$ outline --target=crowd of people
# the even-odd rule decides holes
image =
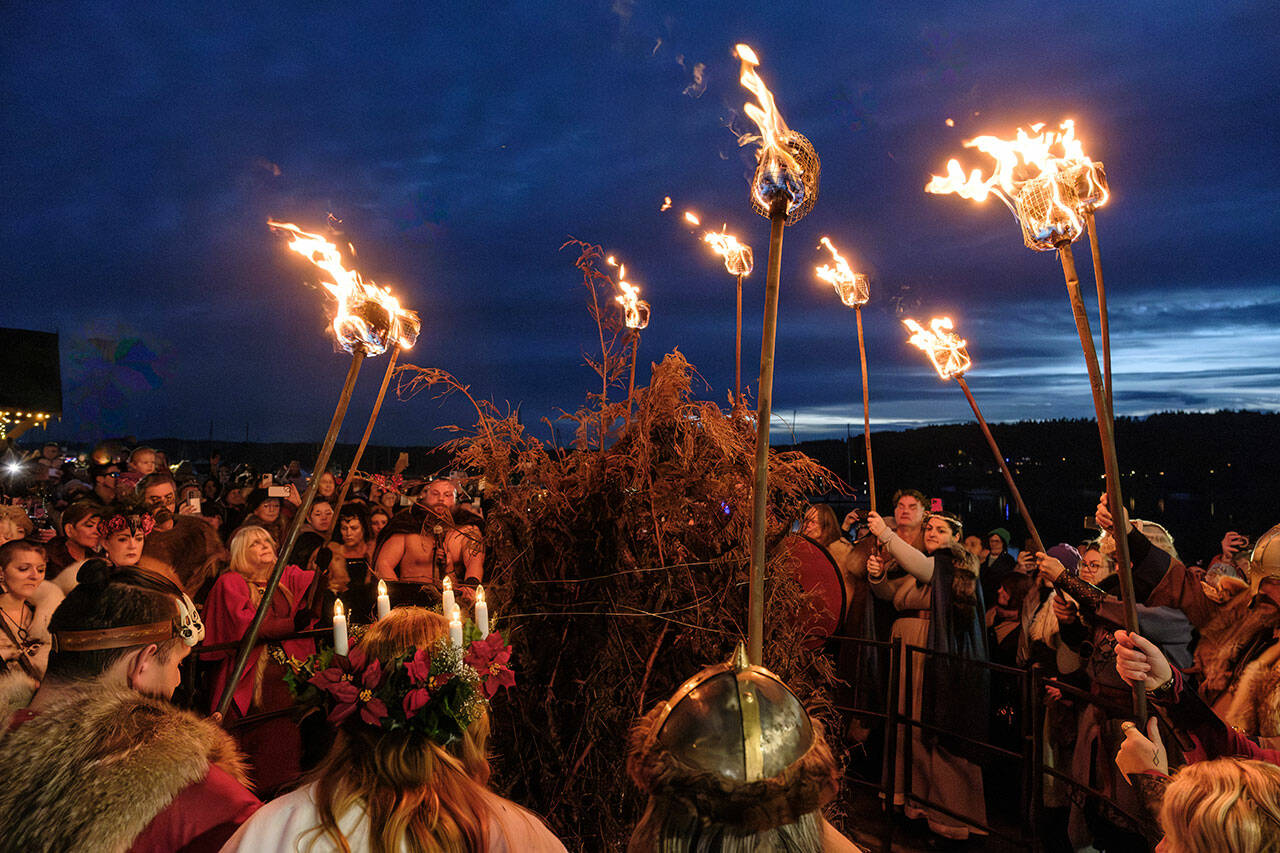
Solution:
[[[196,850],[563,850],[540,817],[495,793],[488,781],[489,702],[510,673],[499,634],[454,639],[443,601],[472,601],[486,574],[480,492],[449,477],[407,483],[395,470],[343,480],[328,470],[307,474],[296,461],[266,473],[213,458],[198,466],[117,442],[73,458],[53,443],[9,460],[0,511],[0,761],[15,770],[0,791],[0,847],[10,849]],[[1134,519],[1118,534],[1104,498],[1095,509],[1098,539],[1017,550],[1004,527],[977,536],[914,489],[895,494],[891,517],[812,506],[798,530],[829,557],[843,588],[844,613],[829,646],[854,691],[894,703],[904,723],[896,730],[892,805],[902,816],[953,842],[986,834],[993,804],[1011,794],[1010,772],[995,772],[982,744],[1022,751],[1026,709],[1007,674],[1033,667],[1048,678],[1038,742],[1047,765],[1040,839],[1048,849],[1142,850],[1163,837],[1166,850],[1280,850],[1280,525],[1253,541],[1231,530],[1203,569],[1183,562],[1161,526]],[[630,850],[856,850],[821,814],[841,786],[831,741],[868,741],[875,725],[855,712],[840,732],[826,732],[782,681],[739,657],[704,670],[635,724],[627,773],[648,801]],[[841,637],[898,641],[907,649],[895,679],[836,649]],[[1115,559],[1115,535],[1127,542],[1139,617],[1136,632],[1127,624]],[[342,655],[329,640],[338,598],[366,629]],[[1133,719],[1133,692],[1146,692],[1155,717]],[[248,633],[256,636],[239,668],[236,655]],[[325,712],[301,718],[294,711],[309,702]]]
[[[811,506],[799,532],[826,550],[844,585],[848,611],[836,640],[901,640],[906,650],[899,679],[898,713],[924,725],[903,725],[897,734],[895,805],[906,819],[918,819],[939,836],[960,840],[986,833],[990,803],[1017,801],[1017,770],[980,744],[1021,752],[1027,707],[1014,674],[1035,667],[1045,680],[1043,726],[1033,734],[1052,773],[1044,775],[1040,838],[1049,850],[1147,850],[1158,825],[1168,830],[1169,811],[1138,775],[1167,779],[1169,760],[1154,718],[1146,736],[1134,725],[1133,685],[1142,683],[1126,656],[1151,663],[1160,677],[1144,681],[1176,759],[1188,766],[1211,759],[1220,778],[1280,780],[1276,768],[1234,759],[1276,760],[1280,733],[1280,524],[1253,542],[1235,530],[1224,533],[1220,551],[1198,565],[1183,564],[1166,529],[1149,521],[1128,519],[1125,535],[1135,590],[1137,632],[1127,631],[1112,516],[1104,494],[1094,512],[1099,537],[1037,550],[1030,541],[1015,554],[1006,528],[966,535],[959,519],[941,511],[928,512],[925,495],[910,488],[895,494],[893,519],[854,511],[839,528],[829,506]],[[1248,818],[1266,844],[1187,847],[1173,849],[1280,849],[1280,813],[1273,795],[1261,795]],[[867,668],[849,665],[844,675],[865,682]],[[848,734],[860,740],[869,732],[855,717]],[[1193,718],[1215,734],[1178,722]],[[858,656],[836,655],[839,662],[861,662]],[[1202,780],[1209,764],[1187,776]],[[1228,742],[1225,731],[1244,733]]]

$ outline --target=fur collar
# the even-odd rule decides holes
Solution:
[[[0,787],[0,836],[8,849],[125,851],[143,829],[186,787],[205,778],[212,764],[217,764],[242,783],[246,782],[244,765],[231,737],[213,722],[136,692],[90,684],[14,731],[0,730],[0,766],[15,770]]]
[[[1280,626],[1280,610],[1267,606],[1251,606],[1251,595],[1246,589],[1228,602],[1202,631],[1202,637],[1195,651],[1195,659],[1203,677],[1201,692],[1211,703],[1229,687],[1241,656],[1257,636]]]

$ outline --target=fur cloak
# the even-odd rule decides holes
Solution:
[[[134,840],[183,789],[204,779],[215,763],[243,784],[247,784],[245,768],[232,738],[213,722],[139,693],[92,684],[10,732],[8,723],[14,712],[28,704],[33,686],[29,680],[7,678],[0,681],[0,765],[8,769],[0,793],[0,842],[6,850],[63,850],[126,851]]]

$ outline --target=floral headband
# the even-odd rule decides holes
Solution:
[[[390,492],[399,495],[404,493],[404,486],[405,484],[403,476],[399,474],[394,474],[389,477],[381,474],[375,474],[369,479],[373,486],[384,492]]]
[[[512,650],[495,631],[486,638],[473,640],[463,652],[444,639],[428,648],[414,648],[386,662],[368,655],[358,644],[346,656],[334,655],[331,648],[302,661],[285,656],[283,651],[272,650],[278,661],[287,666],[285,680],[298,699],[318,705],[327,712],[327,719],[336,725],[351,721],[386,731],[406,730],[424,735],[443,747],[459,739],[501,687],[513,687],[516,678],[508,663]]]
[[[135,535],[140,532],[144,537],[150,535],[155,525],[154,517],[149,513],[143,512],[126,515],[120,514],[101,518],[98,525],[98,534],[105,539],[112,535],[126,530]]]

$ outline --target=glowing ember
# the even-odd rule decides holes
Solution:
[[[835,262],[835,268],[825,264],[815,268],[816,275],[821,279],[833,285],[843,304],[849,307],[854,307],[866,304],[869,299],[869,279],[865,274],[855,273],[827,237],[823,236],[820,241],[831,253]]]
[[[670,196],[665,196],[663,202],[662,206],[660,208],[660,212],[668,210],[672,205],[672,200]]]
[[[339,345],[349,353],[360,352],[367,356],[376,356],[383,353],[393,342],[407,350],[415,344],[420,331],[420,321],[416,313],[402,308],[398,299],[385,289],[371,282],[364,281],[356,270],[345,268],[337,246],[318,235],[303,231],[295,225],[268,220],[269,227],[289,234],[291,238],[288,247],[328,274],[331,280],[321,282],[338,303],[332,325]]]
[[[963,143],[990,155],[996,162],[991,176],[984,179],[980,170],[974,169],[967,175],[956,159],[948,161],[946,176],[933,176],[925,188],[930,193],[953,193],[981,203],[993,194],[1010,207],[1022,226],[1024,241],[1029,248],[1045,251],[1053,250],[1062,242],[1076,240],[1083,230],[1082,213],[1106,204],[1109,194],[1103,169],[1084,154],[1081,142],[1075,137],[1073,120],[1066,120],[1060,127],[1060,132],[1043,130],[1044,124],[1031,125],[1031,135],[1019,127],[1015,140],[1002,140],[993,136],[980,136]]]
[[[752,198],[759,211],[768,216],[776,199],[785,199],[789,223],[798,220],[811,208],[817,193],[817,156],[808,140],[788,128],[777,108],[773,96],[755,70],[760,61],[754,51],[746,44],[737,44],[734,53],[741,61],[740,83],[756,97],[758,104],[746,103],[743,110],[759,128],[759,136],[744,135],[738,139],[741,146],[758,141],[757,167],[751,186]]]
[[[700,219],[694,212],[685,212],[684,217],[686,221],[693,225],[698,226],[701,224]]]
[[[970,368],[972,363],[965,349],[967,342],[954,333],[952,321],[947,317],[930,319],[930,330],[925,329],[913,319],[908,318],[903,320],[904,325],[913,333],[908,342],[926,353],[941,378],[945,380],[964,373]]]
[[[624,322],[627,328],[638,331],[647,327],[650,316],[650,306],[645,300],[639,299],[639,289],[625,280],[626,273],[625,266],[617,263],[613,256],[608,256],[605,261],[610,265],[618,267],[618,287],[621,292],[614,300],[624,308]]]

